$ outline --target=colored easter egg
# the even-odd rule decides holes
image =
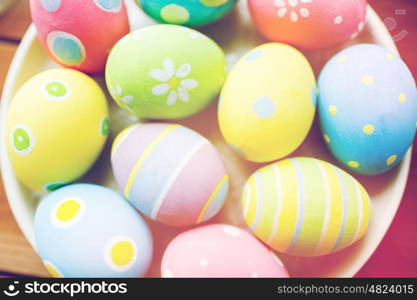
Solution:
[[[237,227],[223,224],[213,224],[189,230],[182,233],[173,239],[166,249],[162,260],[161,271],[162,277],[198,277],[202,278],[213,277],[241,277],[245,278],[256,277],[266,277],[285,278],[289,277],[287,271],[278,257],[270,250],[249,233]]]
[[[369,224],[371,205],[369,197],[362,185],[346,172],[326,162],[312,158],[294,158],[285,160],[263,167],[250,176],[244,187],[242,195],[242,208],[245,220],[256,236],[277,251],[292,255],[313,257],[324,255],[338,251],[354,243],[364,235]]]
[[[139,5],[146,13],[157,21],[163,23],[190,26],[202,26],[216,21],[222,18],[231,11],[237,1],[235,0],[190,0],[186,1],[180,0],[136,0]]]
[[[242,57],[231,71],[222,90],[218,113],[220,128],[223,135],[228,144],[246,159],[255,162],[265,162],[275,160],[290,154],[302,143],[311,127],[315,113],[316,99],[316,86],[314,74],[310,65],[306,58],[296,49],[284,44],[272,43],[262,45],[252,50]]]
[[[43,72],[33,77],[20,88],[14,97],[8,109],[6,129],[8,154],[18,178],[27,186],[38,191],[54,189],[77,179],[85,173],[92,165],[100,153],[106,141],[109,129],[109,123],[107,103],[104,94],[96,82],[83,73],[68,69],[56,69]]]
[[[252,18],[259,32],[272,41],[288,43],[301,48],[313,50],[329,48],[348,41],[357,37],[364,28],[367,8],[367,0],[345,0],[341,1],[327,0],[249,0],[249,6]]]
[[[106,69],[106,82],[112,96],[121,107],[141,118],[158,119],[174,119],[186,117],[198,112],[208,105],[217,96],[226,77],[226,60],[223,52],[216,43],[206,36],[192,29],[174,25],[155,25],[138,30],[128,35],[116,44],[110,55]]]
[[[146,224],[140,215],[124,198],[108,188],[90,184],[73,184],[52,192],[41,201],[36,211],[34,223],[35,241],[37,251],[50,274],[55,277],[142,277],[147,270],[152,258],[152,236]]]
[[[58,63],[63,66],[89,73],[99,73],[104,71],[107,58],[110,51],[114,44],[122,37],[129,32],[129,26],[125,3],[121,0],[30,0],[32,19],[36,27],[41,43],[52,58]]]
[[[379,46],[367,44],[353,46],[338,53],[328,62],[321,73],[319,78],[320,98],[319,104],[320,120],[323,135],[329,148],[336,158],[349,169],[362,174],[373,175],[384,173],[400,162],[408,149],[412,145],[416,132],[417,110],[417,93],[416,84],[410,71],[402,60],[398,56]]]
[[[159,222],[173,226],[181,226],[197,224],[206,221],[215,215],[222,207],[228,192],[229,178],[218,153],[211,143],[199,134],[185,127],[173,124],[155,123],[132,125],[121,132],[114,141],[111,158],[114,173],[117,183],[127,199],[139,210],[148,217]]]

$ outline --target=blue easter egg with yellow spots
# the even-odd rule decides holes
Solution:
[[[37,208],[34,223],[36,249],[48,271],[55,277],[139,277],[144,275],[151,261],[153,248],[151,234],[144,220],[124,198],[110,189],[96,185],[88,184],[74,184],[59,189],[51,193],[42,200]]]
[[[354,172],[367,175],[374,175],[381,174],[389,170],[399,163],[413,142],[416,132],[417,110],[417,93],[416,84],[410,71],[400,57],[380,46],[369,44],[362,44],[350,47],[336,54],[325,66],[320,75],[319,82],[319,110],[321,127],[324,139],[332,153],[341,163]]]
[[[186,0],[188,1],[180,0],[137,0],[138,3],[147,14],[159,22],[164,23],[191,26],[202,26],[216,21],[224,17],[233,8],[237,1],[235,0]]]

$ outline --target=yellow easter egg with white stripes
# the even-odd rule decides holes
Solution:
[[[242,208],[244,217],[248,225],[257,237],[277,251],[291,255],[310,257],[326,255],[344,249],[359,240],[366,232],[371,214],[371,204],[369,195],[361,184],[349,174],[329,163],[314,158],[298,157],[299,158],[286,159],[264,167],[260,169],[250,176],[245,185],[242,194]]]
[[[78,71],[63,68],[49,70],[38,74],[30,79],[20,87],[8,108],[6,124],[5,143],[8,150],[9,157],[17,176],[23,184],[34,190],[41,191],[50,191],[67,184],[79,178],[89,170],[103,149],[109,130],[109,122],[107,102],[105,96],[100,87],[92,78]]]
[[[314,73],[309,63],[302,53],[289,45],[278,43],[268,43],[251,50],[240,59],[231,71],[222,90],[219,105],[218,113],[220,129],[227,143],[242,156],[249,161],[258,162],[266,162],[276,160],[290,154],[303,142],[311,127],[316,109],[317,88]]]

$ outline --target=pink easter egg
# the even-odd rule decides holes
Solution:
[[[114,175],[119,186],[124,195],[137,209],[150,218],[164,224],[174,226],[184,226],[198,224],[211,218],[221,209],[228,193],[229,179],[221,159],[217,151],[208,140],[196,132],[181,125],[161,123],[144,123],[131,126],[122,131],[116,138],[113,144],[111,159]]]
[[[324,49],[341,44],[357,37],[364,27],[367,7],[367,0],[345,0],[341,1],[331,0],[249,0],[249,6],[252,18],[258,30],[268,39],[272,41],[287,43],[304,49],[313,50]]]
[[[288,273],[281,261],[274,253],[249,233],[235,226],[220,224],[214,224],[196,228],[182,233],[172,240],[165,251],[162,259],[161,270],[162,277],[221,277],[242,277],[246,278],[253,277],[262,277],[285,278],[289,277]]]
[[[37,29],[39,38],[42,44],[51,57],[58,63],[63,66],[89,73],[99,73],[104,71],[107,58],[110,51],[114,44],[121,38],[129,32],[129,26],[126,8],[123,0],[30,0],[30,4],[32,19]]]

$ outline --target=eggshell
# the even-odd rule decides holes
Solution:
[[[106,61],[109,53],[114,44],[122,37],[129,32],[129,26],[125,3],[121,0],[30,0],[32,19],[36,26],[41,43],[52,58],[60,65],[89,73],[98,73],[104,71]]]
[[[372,175],[384,173],[400,162],[407,150],[412,144],[416,132],[417,110],[417,93],[416,84],[411,73],[405,64],[398,56],[379,46],[368,44],[363,44],[348,48],[337,54],[328,62],[321,73],[319,81],[320,93],[320,121],[323,134],[330,150],[340,162],[353,171],[363,174]]]
[[[152,237],[146,224],[142,218],[124,198],[108,188],[90,184],[74,184],[60,189],[48,195],[40,202],[35,215],[34,225],[36,249],[49,272],[55,277],[136,277],[144,275],[151,261],[152,255]]]
[[[299,51],[285,44],[269,43],[260,46],[252,50],[241,58],[231,71],[222,90],[218,113],[220,128],[226,142],[246,159],[255,162],[265,162],[275,160],[290,154],[300,145],[305,138],[312,124],[315,112],[316,100],[316,91],[315,78],[309,62]]]
[[[173,124],[155,123],[134,125],[127,128],[119,134],[114,142],[112,150],[112,164],[115,177],[120,188],[132,204],[144,214],[152,219],[165,224],[175,226],[193,225],[207,220],[214,216],[222,207],[228,192],[229,178],[217,151],[208,140],[197,133],[185,127]]]
[[[157,21],[163,23],[191,26],[202,26],[216,21],[224,17],[233,8],[237,1],[235,0],[190,0],[186,1],[180,0],[136,0],[139,5],[146,13]]]
[[[315,50],[329,48],[348,41],[357,37],[364,27],[367,7],[367,0],[345,0],[341,1],[327,0],[248,0],[252,18],[258,30],[268,39],[272,41],[288,43],[301,48]]]
[[[7,147],[10,159],[18,178],[26,185],[35,190],[52,190],[79,178],[90,168],[100,153],[105,143],[108,133],[109,121],[107,104],[104,94],[96,82],[84,74],[70,69],[56,69],[43,72],[33,77],[20,88],[14,97],[8,109],[6,130],[7,142]]]
[[[161,273],[163,277],[269,277],[284,278],[289,277],[285,268],[279,258],[270,250],[250,234],[240,228],[229,225],[215,224],[192,229],[182,233],[172,240],[165,252],[162,260]]]
[[[130,34],[117,43],[110,55],[106,69],[106,82],[112,96],[121,107],[141,118],[160,119],[174,119],[186,117],[198,112],[208,105],[218,94],[224,82],[226,75],[226,60],[223,52],[217,44],[209,38],[195,30],[180,26],[170,25],[155,25],[138,30]]]
[[[277,163],[271,164],[256,171],[246,182],[242,195],[242,207],[245,220],[256,236],[275,250],[291,255],[312,257],[324,255],[335,252],[347,247],[361,238],[365,233],[369,223],[371,208],[371,203],[368,195],[362,185],[346,172],[328,163],[317,159],[303,157],[283,160]]]

